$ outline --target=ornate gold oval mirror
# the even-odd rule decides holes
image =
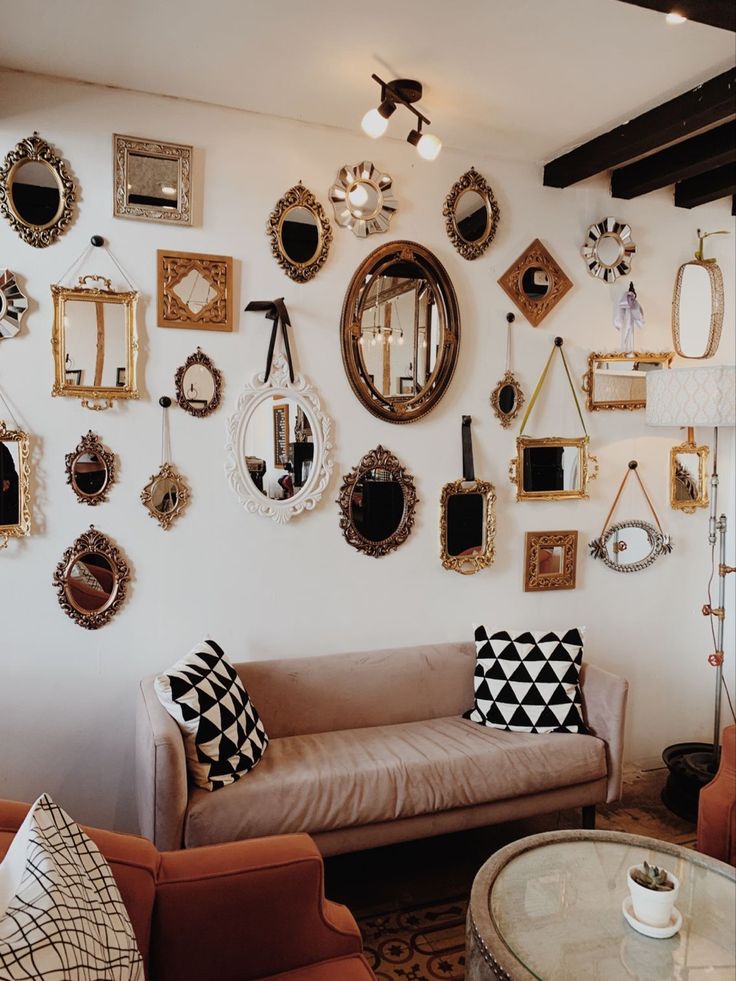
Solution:
[[[589,226],[581,251],[590,275],[607,283],[613,282],[620,276],[629,274],[631,270],[631,260],[636,251],[636,246],[632,240],[631,229],[629,225],[609,216],[600,221]]]
[[[669,368],[675,354],[671,352],[594,353],[589,354],[587,371],[583,377],[582,389],[587,394],[587,411],[608,410],[638,410],[646,407],[647,376],[652,372]]]
[[[101,442],[96,434],[90,430],[81,440],[74,451],[66,455],[65,459],[67,479],[79,502],[94,506],[107,500],[107,494],[116,477],[115,456]]]
[[[23,431],[8,429],[4,421],[0,419],[0,549],[5,548],[10,538],[18,538],[30,535],[31,529],[29,435]]]
[[[679,356],[690,359],[704,359],[712,357],[717,351],[722,330],[724,311],[723,273],[715,260],[692,260],[680,266],[676,277],[673,300],[672,324],[674,348]]]
[[[113,134],[114,176],[114,217],[139,219],[185,225],[192,225],[191,178],[193,146]]]
[[[525,251],[507,270],[498,280],[499,284],[529,322],[536,327],[554,308],[572,287],[571,281],[539,239],[535,239]]]
[[[41,249],[52,244],[71,222],[76,194],[75,185],[63,161],[44,140],[36,132],[30,137],[22,140],[7,155],[0,170],[0,211],[20,237],[30,245]]]
[[[9,270],[1,270],[0,275],[0,340],[14,337],[19,333],[22,318],[28,308],[28,301],[21,289],[14,274]]]
[[[503,428],[508,428],[524,404],[524,394],[518,381],[512,372],[507,370],[491,394],[490,401],[492,407]]]
[[[218,407],[221,397],[222,375],[208,356],[198,348],[196,352],[189,356],[184,364],[178,368],[175,377],[176,396],[179,405],[189,414],[201,418],[210,414]]]
[[[440,553],[443,567],[466,575],[475,573],[492,564],[495,556],[495,505],[496,497],[494,485],[486,481],[478,480],[467,481],[460,480],[443,485],[440,506]]]
[[[387,554],[405,541],[412,529],[417,498],[413,478],[390,451],[380,445],[363,457],[359,464],[344,478],[338,500],[341,512],[340,525],[347,543],[369,556],[379,557]]]
[[[107,536],[90,526],[89,530],[78,537],[65,552],[54,573],[53,582],[57,589],[59,603],[63,611],[78,624],[86,629],[96,629],[106,624],[119,609],[125,599],[126,587],[130,573],[126,560],[119,550]]]
[[[149,481],[141,492],[141,500],[153,518],[157,520],[160,526],[166,530],[171,524],[184,510],[189,500],[189,488],[180,473],[170,463],[164,463],[156,474],[152,475]]]
[[[558,437],[540,438],[521,436],[517,438],[517,456],[510,462],[509,477],[517,488],[516,500],[559,500],[588,498],[587,487],[589,480],[596,479],[598,468],[597,459],[588,452],[589,440],[588,436],[565,438]]]
[[[291,188],[278,202],[268,220],[267,229],[271,239],[272,253],[283,270],[293,281],[301,283],[312,279],[326,261],[332,237],[332,229],[321,205],[312,192],[300,183]]]
[[[336,181],[329,189],[329,198],[333,206],[336,223],[340,226],[349,228],[358,237],[363,238],[369,235],[388,231],[391,219],[398,206],[392,187],[392,179],[389,175],[378,170],[371,161],[363,161],[356,165],[342,167],[338,173]]]
[[[53,345],[55,365],[55,380],[52,395],[82,398],[82,406],[98,409],[111,407],[114,399],[138,399],[137,378],[137,341],[135,315],[138,293],[134,291],[118,292],[112,289],[111,281],[105,277],[88,275],[79,278],[79,286],[71,288],[51,285],[54,306]],[[89,282],[102,284],[88,286]]]
[[[484,253],[495,237],[500,217],[500,211],[491,187],[483,177],[472,166],[452,187],[444,202],[443,211],[448,237],[460,255],[469,260],[474,260]]]
[[[394,241],[375,250],[358,267],[347,290],[342,310],[341,343],[343,362],[351,387],[360,401],[371,413],[389,422],[400,423],[412,422],[429,412],[443,396],[451,380],[457,362],[460,334],[460,319],[455,291],[445,268],[429,250],[413,242]]]

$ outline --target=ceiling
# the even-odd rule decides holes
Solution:
[[[198,0],[68,0],[51,4],[46,0],[0,0],[3,22],[11,28],[0,32],[0,66],[195,100],[355,130],[364,112],[377,102],[378,88],[369,75],[416,77],[426,85],[421,107],[446,145],[476,152],[542,162],[732,66],[735,40],[728,31],[691,22],[668,26],[662,14],[611,0],[406,0],[378,0],[362,5],[339,0],[221,0],[207,5]],[[397,112],[388,133],[403,139],[409,123]]]

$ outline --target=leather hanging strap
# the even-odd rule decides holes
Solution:
[[[465,415],[462,418],[462,430],[461,428],[462,440],[463,474],[463,478],[465,482],[474,482],[475,478],[471,428],[471,416]]]
[[[664,539],[664,533],[657,513],[646,489],[638,473],[638,465],[637,461],[633,460],[628,464],[628,468],[619,488],[612,505],[604,522],[600,537],[603,538],[620,500],[628,479],[632,472],[634,473],[656,523],[657,526]]]
[[[267,301],[252,301],[245,307],[245,312],[265,312],[266,319],[273,320],[273,325],[268,350],[264,381],[268,380],[272,365],[276,339],[279,326],[281,326],[284,348],[289,370],[290,379],[293,383],[295,378],[287,328],[290,324],[290,319],[283,298]]]
[[[519,435],[523,435],[528,420],[543,386],[556,351],[558,351],[562,360],[572,395],[584,434],[588,435],[580,405],[566,358],[562,347],[563,341],[562,337],[557,337],[551,352],[534,390],[521,424]]]

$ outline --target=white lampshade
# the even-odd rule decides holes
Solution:
[[[685,367],[648,373],[646,380],[646,421],[648,426],[689,427],[734,427],[736,423],[736,366],[732,365]]]

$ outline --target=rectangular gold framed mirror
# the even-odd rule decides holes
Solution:
[[[550,531],[548,532],[527,532],[525,538],[524,590],[528,592],[567,589],[574,589],[576,584],[576,570],[578,531]]]
[[[110,280],[100,276],[88,275],[80,278],[77,287],[51,286],[54,308],[53,335],[52,339],[55,367],[55,381],[51,395],[82,398],[82,406],[90,408],[110,408],[114,400],[138,398],[137,379],[137,341],[135,316],[138,293],[134,291],[119,292],[112,289]]]
[[[687,441],[671,448],[670,455],[670,503],[672,508],[693,514],[696,509],[709,507],[707,467],[708,447],[695,445],[693,432],[689,429]]]
[[[538,438],[522,436],[517,438],[517,456],[510,461],[509,476],[517,488],[516,500],[547,500],[584,499],[588,497],[587,490],[588,482],[597,476],[598,468],[597,458],[588,452],[589,437],[554,437]]]
[[[114,179],[113,196],[113,213],[115,218],[128,218],[188,225],[192,225],[192,186],[191,179],[193,146],[113,134]]]
[[[592,352],[588,359],[588,369],[583,378],[582,389],[587,394],[587,411],[608,410],[638,410],[646,407],[646,381],[648,372],[662,370],[670,367],[674,356],[673,352],[600,353]]]
[[[495,488],[490,482],[478,480],[467,481],[460,480],[443,485],[440,506],[440,548],[443,567],[467,575],[475,573],[491,564],[495,555]]]
[[[10,538],[30,536],[31,528],[30,481],[30,464],[29,437],[24,431],[8,429],[4,421],[0,419],[0,549],[5,548]]]

